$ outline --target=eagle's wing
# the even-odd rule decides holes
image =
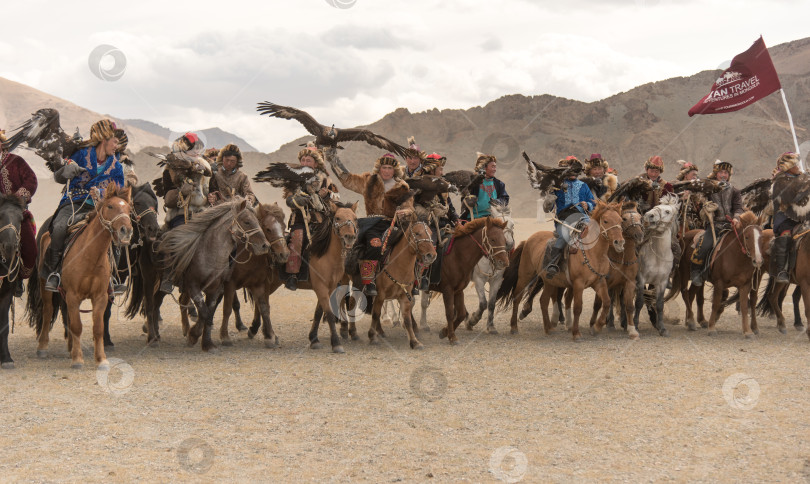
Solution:
[[[303,190],[305,186],[318,176],[313,168],[302,166],[298,167],[283,163],[272,163],[264,170],[257,173],[254,177],[254,181],[270,183],[274,187],[287,189],[289,192],[294,193],[300,189]]]
[[[31,118],[15,129],[16,133],[9,138],[4,144],[8,151],[12,151],[24,143],[41,157],[46,160],[48,168],[54,171],[63,165],[64,159],[70,157],[78,148],[82,140],[77,131],[73,137],[64,132],[60,125],[60,119],[58,111],[52,108],[43,108],[34,113]]]
[[[349,129],[338,129],[335,138],[336,142],[351,141],[363,141],[369,144],[404,157],[408,153],[407,148],[382,136],[376,134],[369,130],[360,128],[353,128]]]
[[[794,177],[783,175],[779,175],[774,178],[772,188],[772,193],[775,210],[781,209],[790,219],[800,222],[804,222],[810,220],[810,174],[803,173]]]
[[[612,202],[620,200],[628,200],[637,201],[646,197],[646,196],[652,188],[651,182],[647,179],[646,180],[638,177],[634,177],[619,186],[609,199],[608,202]]]
[[[415,197],[415,202],[420,205],[431,202],[437,194],[449,192],[450,188],[450,183],[440,177],[432,176],[423,176],[421,177],[409,178],[405,180],[411,190],[418,190],[418,193]]]
[[[262,114],[283,119],[294,119],[301,123],[309,132],[317,137],[324,136],[326,127],[317,122],[311,115],[304,111],[296,108],[278,105],[270,102],[262,102],[258,104],[257,111]]]
[[[456,170],[444,174],[443,178],[450,183],[450,191],[456,193],[460,193],[463,188],[468,187],[475,173],[469,170]]]
[[[744,207],[758,215],[762,213],[768,205],[771,198],[770,191],[773,180],[770,178],[760,178],[741,189],[742,201]]]
[[[672,183],[673,189],[675,193],[681,193],[688,190],[693,193],[700,193],[708,198],[713,194],[722,190],[722,187],[719,183],[712,180],[704,179],[700,180],[696,180],[680,181]]]
[[[544,194],[559,189],[563,181],[569,173],[579,171],[575,169],[570,171],[569,167],[563,167],[555,168],[542,165],[531,160],[527,159],[527,173],[531,186]],[[581,171],[581,165],[579,167]]]

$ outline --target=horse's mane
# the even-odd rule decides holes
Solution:
[[[25,204],[23,200],[15,195],[8,195],[0,193],[0,206],[4,206],[7,203],[16,207],[21,210],[25,210]]]
[[[616,202],[606,203],[598,199],[596,208],[592,211],[590,217],[595,220],[599,220],[609,211],[614,211],[621,215],[622,206],[620,202]]]
[[[507,223],[504,221],[489,217],[476,219],[456,228],[452,236],[457,239],[466,236],[470,235],[485,226],[489,226],[494,225],[502,229],[506,227]]]
[[[751,225],[757,225],[759,220],[758,216],[749,210],[740,215],[741,229]]]
[[[173,274],[182,274],[189,267],[205,233],[232,221],[236,215],[236,207],[242,203],[243,199],[235,196],[233,201],[221,204],[195,214],[193,218],[184,224],[169,231],[163,238],[159,244],[158,251],[167,254],[166,263],[171,269]]]
[[[637,202],[633,201],[626,201],[622,203],[621,210],[622,212],[633,211],[637,211],[638,206]]]

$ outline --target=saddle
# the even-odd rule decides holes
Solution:
[[[717,232],[717,241],[707,254],[703,264],[703,271],[708,271],[712,266],[717,255],[717,249],[728,235],[733,231],[729,228]],[[707,236],[711,238],[711,233],[707,233],[704,229],[702,232],[697,233],[693,240],[692,249],[693,250],[691,259],[694,257],[695,253],[703,243],[703,238]]]

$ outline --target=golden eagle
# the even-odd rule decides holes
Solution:
[[[46,166],[52,171],[58,170],[64,163],[64,159],[68,158],[78,150],[83,142],[78,129],[72,137],[61,128],[59,112],[52,108],[38,109],[25,123],[15,129],[16,133],[10,137],[4,145],[8,151],[12,151],[24,143],[39,156],[46,160]]]

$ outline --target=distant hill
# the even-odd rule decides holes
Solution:
[[[222,130],[219,128],[216,127],[194,131],[203,136],[207,147],[221,147],[229,143],[233,143],[240,147],[241,151],[246,152],[257,152],[258,150],[253,147],[246,141],[237,135]],[[150,121],[138,119],[126,119],[125,121],[129,126],[134,126],[168,140],[172,130]]]

